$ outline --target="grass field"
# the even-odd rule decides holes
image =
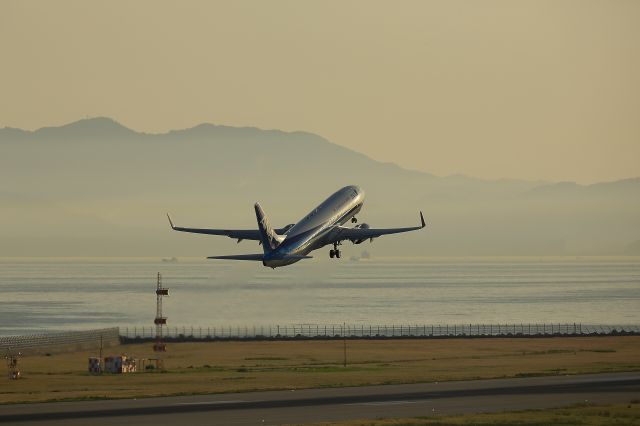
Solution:
[[[30,356],[22,359],[23,379],[16,381],[0,380],[0,403],[29,402],[72,399],[115,398],[278,389],[289,389],[439,381],[471,379],[640,370],[640,336],[613,337],[452,339],[426,340],[356,340],[347,342],[348,367],[343,368],[343,342],[338,340],[318,341],[269,341],[178,343],[169,345],[165,357],[166,372],[144,372],[121,375],[91,375],[87,372],[87,356],[95,356],[96,352],[77,352],[65,354]],[[147,343],[118,346],[105,351],[104,356],[122,353],[139,358],[153,358],[152,345]]]
[[[434,416],[426,418],[393,419],[377,420],[364,420],[334,423],[314,423],[313,426],[457,426],[464,425],[487,426],[504,426],[511,425],[532,426],[565,425],[601,426],[610,425],[640,425],[640,403],[635,401],[631,403],[602,406],[576,406],[572,407],[542,410],[531,410],[512,412],[462,415],[458,416]]]

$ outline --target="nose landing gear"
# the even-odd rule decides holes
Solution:
[[[351,218],[351,222],[353,223],[357,223],[357,221],[358,221],[356,217],[355,216]]]

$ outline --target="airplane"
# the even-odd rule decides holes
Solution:
[[[360,244],[367,240],[371,241],[383,235],[400,233],[423,229],[426,225],[422,212],[420,211],[421,225],[412,227],[375,229],[364,223],[349,227],[342,226],[348,222],[357,223],[356,215],[362,208],[365,196],[364,191],[355,184],[339,189],[297,223],[274,229],[270,224],[264,211],[258,202],[254,206],[259,229],[244,230],[187,228],[175,226],[169,214],[167,214],[171,228],[176,231],[201,234],[222,235],[239,240],[256,240],[263,246],[263,253],[219,256],[211,256],[207,259],[243,260],[248,261],[261,261],[264,266],[273,268],[286,266],[304,259],[312,258],[309,253],[327,245],[334,245],[329,252],[330,258],[341,258],[341,252],[338,247],[344,241],[350,241],[355,244]]]

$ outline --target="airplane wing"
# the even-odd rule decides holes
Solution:
[[[421,225],[413,227],[393,228],[348,228],[340,226],[336,228],[336,231],[332,237],[332,241],[330,242],[336,241],[349,240],[356,241],[370,239],[379,237],[383,235],[393,234],[407,232],[421,229],[425,227],[426,225],[422,212],[420,212]]]
[[[255,240],[260,241],[261,239],[259,229],[242,230],[234,229],[217,229],[195,228],[176,227],[173,223],[171,217],[167,214],[171,228],[176,231],[182,232],[226,236],[235,239],[239,242],[242,240]],[[292,225],[287,225],[285,228],[275,229],[276,233],[281,235],[289,229]]]

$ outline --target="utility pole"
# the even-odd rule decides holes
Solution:
[[[346,369],[347,363],[347,349],[346,330],[346,322],[344,323],[343,324],[343,365]]]
[[[100,373],[104,372],[103,371],[103,335],[101,332],[100,337],[100,343],[99,360],[98,365]]]

